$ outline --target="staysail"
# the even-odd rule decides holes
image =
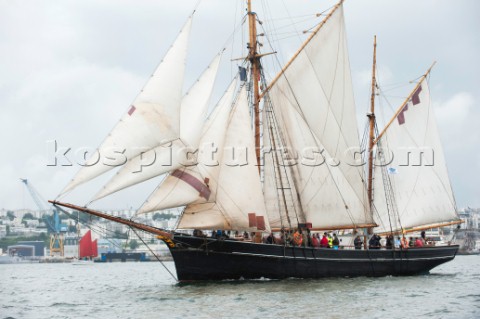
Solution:
[[[203,204],[191,204],[186,207],[179,224],[179,228],[229,229],[242,230],[263,230],[267,231],[270,229],[267,218],[261,183],[256,162],[254,138],[250,123],[251,123],[246,90],[246,86],[244,86],[233,108],[230,116],[224,143],[224,152],[219,164],[219,174],[215,198]],[[220,213],[225,220],[215,218],[209,219],[208,216],[218,216]]]
[[[380,232],[396,231],[436,224],[447,223],[458,220],[453,192],[451,187],[439,134],[434,115],[427,81],[423,79],[420,85],[416,88],[411,97],[377,143],[377,155],[374,176],[374,216],[379,226],[375,231]]]
[[[127,160],[135,157],[145,151],[177,139],[180,131],[180,110],[188,40],[191,26],[192,18],[190,17],[166,55],[141,92],[136,98],[126,113],[120,120],[97,150],[97,154],[90,158],[61,193],[60,196],[70,191],[74,188],[116,167],[123,165]]]
[[[99,199],[127,187],[140,183],[149,179],[174,170],[189,164],[190,159],[195,153],[199,145],[199,140],[205,120],[210,98],[214,85],[221,57],[219,53],[187,93],[182,100],[180,111],[180,124],[179,137],[169,143],[158,146],[129,160],[116,174],[97,194],[93,200]]]
[[[207,166],[200,158],[200,164],[193,168],[175,172],[160,186],[140,211],[143,212],[163,208],[172,204],[168,196],[175,198],[179,196],[192,202],[182,202],[186,207],[180,219],[178,228],[256,230],[269,230],[269,225],[265,215],[265,207],[255,154],[255,149],[247,98],[246,88],[244,84],[231,111],[229,109],[229,97],[234,86],[231,86],[214,113],[214,117],[207,127],[201,142],[211,143],[210,138],[220,143],[218,148],[223,150],[218,154],[218,165]],[[220,121],[227,123],[225,133],[222,135],[222,125]],[[225,119],[225,110],[230,111]],[[220,137],[224,141],[217,141]]]
[[[210,116],[205,122],[202,135],[199,143],[201,147],[199,151],[197,165],[185,167],[174,172],[165,179],[150,196],[137,212],[139,214],[176,207],[184,206],[196,202],[206,202],[210,197],[214,198],[219,174],[219,161],[223,153],[223,146],[229,118],[231,111],[235,91],[238,83],[234,79],[224,94]],[[209,191],[214,193],[208,196],[201,196],[200,191],[203,187],[207,187],[205,183],[205,178],[208,178]],[[199,182],[192,186],[194,179]]]

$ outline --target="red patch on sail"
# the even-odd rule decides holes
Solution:
[[[257,225],[256,214],[254,213],[249,213],[248,215],[249,227],[256,227]]]
[[[404,112],[408,110],[408,103],[407,103],[400,113],[397,115],[397,119],[400,126],[401,125],[405,123],[405,117]]]
[[[415,105],[419,104],[420,102],[420,100],[419,95],[422,90],[422,88],[420,85],[415,92],[412,97],[412,104]]]
[[[262,216],[256,216],[256,222],[258,231],[259,230],[266,230],[264,217]]]
[[[128,113],[129,117],[130,116],[134,113],[136,109],[135,106],[132,105],[129,110]]]
[[[209,188],[201,181],[194,176],[180,170],[176,170],[170,174],[175,177],[176,177],[190,185],[192,187],[199,192],[199,195],[207,200],[209,199],[211,192]]]

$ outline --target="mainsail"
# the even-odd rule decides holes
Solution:
[[[434,224],[450,223],[458,220],[455,201],[449,179],[447,169],[430,97],[429,87],[426,79],[422,80],[413,93],[411,99],[406,102],[392,123],[377,143],[377,156],[374,177],[374,215],[379,226],[375,231],[380,232],[397,231],[412,228],[429,227]]]
[[[285,145],[304,158],[311,158],[310,163],[298,163],[292,170],[306,221],[311,222],[314,228],[332,229],[337,227],[350,228],[363,227],[368,224],[374,225],[368,213],[363,171],[358,154],[360,147],[345,31],[343,7],[340,5],[302,49],[281,73],[270,89],[268,94],[274,106],[275,114],[281,117],[280,122],[290,144]]]

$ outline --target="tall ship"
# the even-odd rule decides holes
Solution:
[[[419,275],[455,258],[458,245],[374,249],[367,244],[371,236],[392,236],[399,238],[413,232],[460,223],[433,112],[428,83],[431,68],[416,81],[415,86],[384,128],[378,128],[375,113],[375,100],[379,87],[376,77],[376,42],[374,46],[371,88],[371,101],[365,137],[361,142],[357,123],[342,0],[320,16],[323,18],[307,33],[307,38],[276,75],[269,76],[262,59],[277,52],[259,43],[261,22],[248,0],[243,22],[248,28],[247,53],[238,60],[239,72],[223,85],[225,92],[211,112],[207,113],[222,54],[217,55],[186,94],[182,93],[189,36],[195,13],[190,16],[172,45],[140,93],[98,148],[98,153],[105,157],[92,156],[53,202],[57,206],[80,211],[127,225],[131,228],[155,234],[168,245],[175,264],[178,281],[267,278],[314,278],[344,276]],[[117,172],[94,197],[94,201],[163,174],[163,180],[138,210],[138,215],[181,206],[182,212],[174,230],[166,230],[105,214],[85,206],[66,203],[63,198],[77,187],[117,167]],[[331,231],[351,233],[362,241],[361,247],[319,248],[307,244],[308,237]],[[304,242],[291,242],[287,239],[301,232]],[[261,238],[272,233],[279,238],[265,244]],[[247,234],[244,238],[224,236],[225,232]],[[205,236],[211,232],[219,236]]]

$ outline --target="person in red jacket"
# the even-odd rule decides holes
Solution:
[[[311,239],[312,241],[312,245],[314,248],[318,248],[320,245],[320,240],[318,236],[319,236],[318,233],[317,234],[313,234]]]
[[[327,237],[327,233],[324,233],[324,234],[320,242],[320,247],[324,248],[328,248],[329,246],[328,238]]]
[[[423,247],[424,245],[422,240],[420,239],[422,238],[416,238],[415,243],[415,245],[413,246],[418,247]]]

